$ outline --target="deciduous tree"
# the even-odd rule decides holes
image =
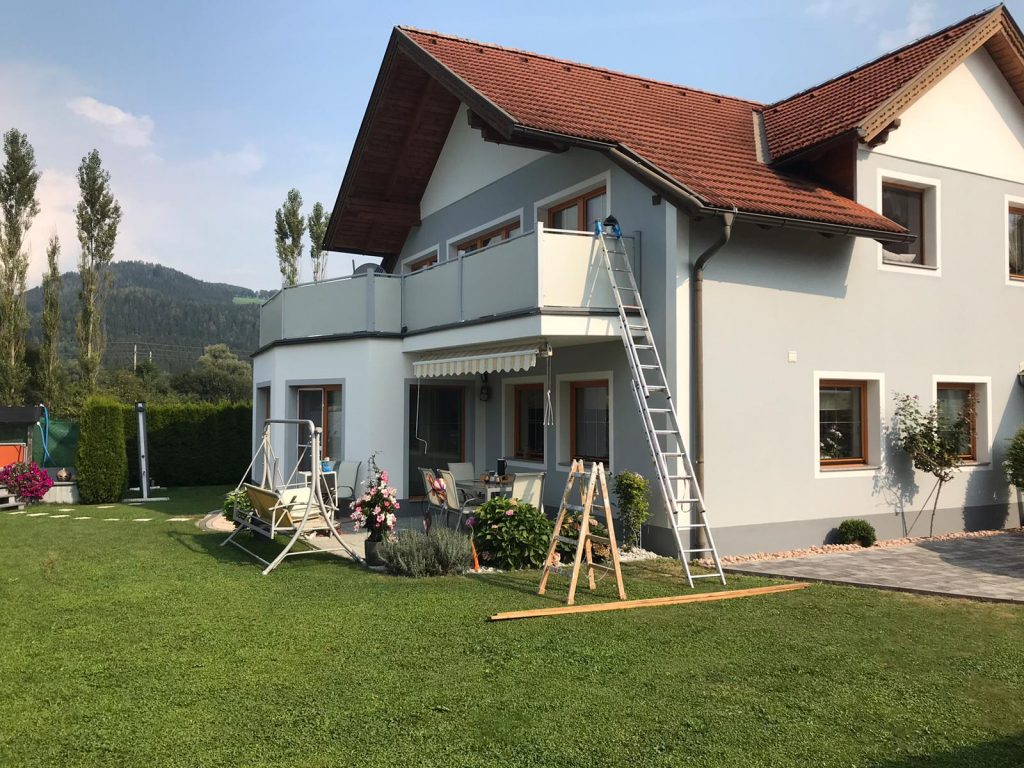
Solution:
[[[301,212],[302,198],[298,190],[293,188],[287,194],[284,205],[275,212],[275,230],[276,250],[284,287],[292,286],[297,283],[299,265],[303,249],[302,239],[306,228],[306,224]]]
[[[327,253],[323,246],[327,226],[330,216],[330,212],[325,210],[321,202],[316,202],[313,207],[311,215],[307,219],[310,238],[310,254],[313,265],[313,282],[319,282],[324,278],[327,264]]]
[[[94,149],[82,161],[77,173],[81,197],[76,209],[76,219],[81,250],[79,269],[82,283],[77,331],[80,367],[83,381],[89,390],[95,388],[104,346],[103,329],[103,314],[105,294],[110,279],[106,269],[113,258],[118,228],[123,212],[111,191],[109,172],[103,169],[99,152]]]
[[[61,313],[60,307],[61,277],[58,261],[60,250],[60,243],[57,235],[52,235],[47,248],[47,270],[42,280],[43,306],[41,318],[42,340],[39,369],[44,401],[49,405],[59,401],[62,381],[62,370],[59,352]]]
[[[35,163],[34,151],[25,134],[15,129],[10,129],[3,136],[4,164],[0,172],[0,262],[0,403],[20,404],[27,379],[27,368],[25,362],[25,339],[28,326],[28,314],[24,305],[24,296],[29,258],[25,246],[25,240],[32,221],[39,211],[36,190],[39,178]]]

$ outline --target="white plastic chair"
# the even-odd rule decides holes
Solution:
[[[510,498],[532,505],[539,510],[543,510],[543,489],[545,473],[518,473],[513,476]]]

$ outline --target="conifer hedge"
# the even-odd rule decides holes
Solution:
[[[250,403],[153,404],[147,407],[147,428],[149,443],[149,466],[151,482],[161,486],[232,485],[237,483],[251,460],[252,442],[252,408]],[[137,421],[134,405],[123,408],[124,429],[127,435],[126,449],[132,484],[137,484],[138,464]]]
[[[128,480],[123,407],[113,399],[96,396],[88,398],[83,406],[80,421],[80,434],[77,457],[75,466],[80,497],[83,503],[90,504],[120,502],[124,496]]]

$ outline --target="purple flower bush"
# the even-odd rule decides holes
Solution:
[[[5,487],[17,497],[28,503],[40,501],[54,483],[47,473],[34,462],[29,463],[15,462],[0,469],[0,487]]]

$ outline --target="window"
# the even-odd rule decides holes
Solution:
[[[1016,207],[1011,205],[1008,210],[1008,255],[1009,279],[1018,280],[1024,281],[1024,207]]]
[[[271,419],[271,388],[268,386],[261,386],[257,388],[257,405],[256,410],[260,422],[255,425],[258,432],[262,433],[265,421]]]
[[[963,413],[968,415],[967,430],[958,436],[958,454],[962,459],[973,461],[977,459],[977,402],[976,385],[972,383],[951,383],[941,382],[936,384],[936,398],[940,429],[945,437],[951,437],[957,428],[957,423]]]
[[[863,465],[867,463],[867,438],[866,434],[867,412],[867,387],[865,381],[821,380],[819,384],[819,460],[822,467]]]
[[[547,224],[550,228],[583,231],[591,231],[594,221],[605,218],[606,196],[606,191],[604,187],[600,188],[552,206],[548,209]]]
[[[882,214],[904,227],[917,238],[911,243],[885,243],[884,248],[884,260],[892,263],[926,265],[925,218],[925,189],[901,185],[885,181],[882,186]]]
[[[460,257],[493,244],[518,236],[522,232],[520,223],[518,219],[480,235],[475,235],[468,239],[463,241],[456,246],[456,255]]]
[[[438,255],[436,251],[434,251],[407,264],[406,271],[410,273],[432,266],[437,263]]]
[[[572,458],[609,463],[609,389],[607,380],[570,382],[570,453]]]
[[[540,383],[514,385],[514,394],[513,457],[520,459],[539,461],[544,461],[544,385]]]
[[[339,460],[343,454],[342,389],[339,384],[314,387],[300,387],[297,391],[297,419],[313,421],[314,426],[322,428],[321,458],[329,457],[333,460]],[[297,451],[297,455],[301,457],[301,470],[308,471],[310,467],[310,458],[307,450],[304,454],[304,447],[308,442],[310,437],[303,428],[299,428]]]

